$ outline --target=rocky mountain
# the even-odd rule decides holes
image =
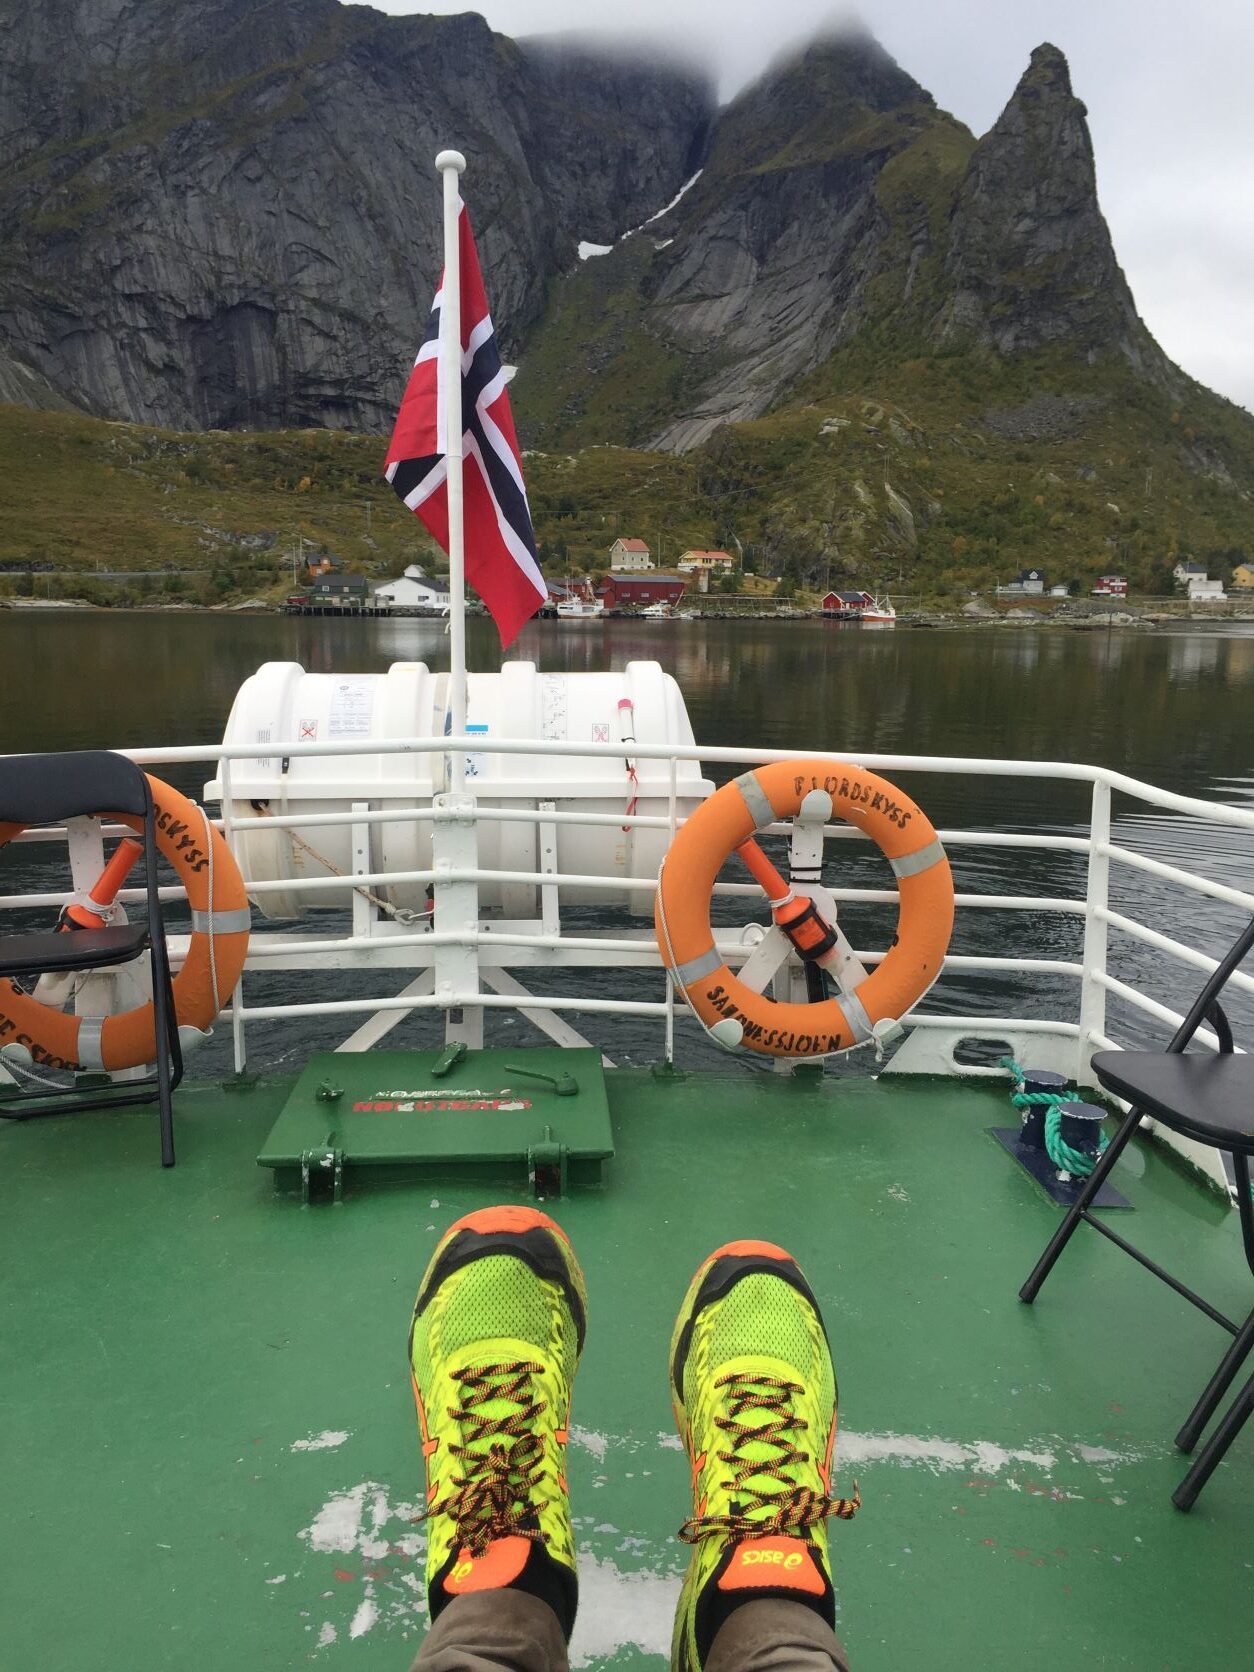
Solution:
[[[1049,346],[1086,360],[1112,353],[1168,393],[1185,385],[1139,318],[1099,206],[1085,108],[1072,92],[1066,60],[1053,45],[1040,46],[996,125],[978,142],[872,40],[849,32],[820,42],[764,76],[720,114],[700,179],[668,215],[648,228],[647,252],[636,239],[558,287],[530,353],[542,385],[540,437],[607,439],[598,420],[599,383],[628,376],[628,367],[664,363],[656,377],[642,381],[634,414],[616,403],[607,414],[624,439],[681,450],[699,443],[724,424],[757,417],[839,349],[858,343],[888,356],[976,351],[1006,357]]]
[[[0,0],[0,352],[4,388],[43,406],[60,397],[98,414],[181,428],[331,425],[379,431],[393,419],[408,360],[423,333],[441,245],[433,155],[454,141],[472,165],[474,220],[508,352],[541,315],[552,279],[573,264],[579,239],[607,241],[669,200],[697,163],[714,109],[711,88],[700,74],[576,47],[521,46],[493,33],[479,16],[396,17],[327,0]]]
[[[1093,153],[1083,104],[1073,95],[1066,59],[1053,45],[1039,46],[1004,112],[975,148],[954,202],[944,265],[947,295],[932,332],[940,342],[974,340],[1006,355],[1062,342],[1089,356],[1112,350],[1165,387],[1181,382],[1139,318],[1098,203]]]
[[[524,446],[553,455],[528,467],[544,557],[595,564],[606,526],[682,524],[685,539],[733,547],[802,584],[840,572],[932,585],[975,583],[1017,561],[1046,562],[1081,577],[1116,562],[1148,583],[1172,551],[1230,553],[1254,546],[1254,421],[1173,367],[1139,318],[1100,209],[1086,118],[1061,51],[1039,46],[996,124],[978,140],[865,34],[834,35],[773,66],[720,112],[701,74],[586,44],[511,43],[476,17],[398,17],[320,0],[0,0],[0,399],[50,410],[48,434],[87,444],[57,406],[180,430],[339,427],[376,435],[389,429],[440,259],[434,152],[454,140],[472,163],[467,189],[505,352],[521,363],[512,398]],[[221,556],[282,526],[332,541],[369,567],[374,537],[341,529],[329,507],[374,490],[374,464],[337,467],[313,439],[253,442],[257,468],[186,436],[100,437],[101,472],[152,472],[154,528],[196,486],[209,494],[197,539]],[[20,515],[10,531],[13,554],[85,555],[100,539],[95,520],[44,531]],[[230,521],[245,474],[254,498]],[[181,524],[158,547],[180,550]]]

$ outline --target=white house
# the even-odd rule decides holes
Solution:
[[[447,590],[427,579],[421,565],[412,564],[407,566],[402,577],[376,586],[373,593],[375,604],[393,607],[421,609],[441,614],[449,608],[450,596]]]
[[[1046,580],[1044,572],[1038,569],[1031,569],[1020,572],[1012,582],[996,588],[997,593],[1003,595],[1041,595],[1045,592]]]
[[[1187,594],[1189,602],[1218,602],[1225,601],[1227,596],[1221,579],[1211,579],[1207,576],[1189,576]]]
[[[731,555],[723,551],[690,550],[683,553],[677,564],[678,571],[686,573],[693,573],[718,571],[729,573],[735,569],[735,562]]]
[[[1195,580],[1206,580],[1207,572],[1203,565],[1186,560],[1182,560],[1175,565],[1172,572],[1174,581],[1187,587]]]
[[[614,541],[610,549],[610,567],[613,572],[632,571],[647,571],[654,567],[649,548],[643,540],[636,538],[620,538]]]

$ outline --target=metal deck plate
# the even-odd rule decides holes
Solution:
[[[1063,1181],[1057,1167],[1045,1151],[1025,1144],[1021,1140],[1020,1127],[992,1128],[987,1129],[1055,1202],[1065,1207],[1071,1207],[1079,1197],[1085,1182],[1082,1177]],[[1099,1189],[1091,1205],[1094,1209],[1128,1209],[1132,1204],[1107,1181]]]
[[[530,1178],[538,1194],[558,1195],[568,1176],[576,1182],[595,1182],[614,1149],[601,1057],[597,1050],[545,1047],[471,1051],[450,1065],[446,1052],[400,1050],[318,1054],[309,1060],[258,1155],[258,1164],[275,1169],[281,1187],[300,1175],[308,1195],[311,1175],[337,1194],[344,1171],[359,1168],[506,1167]]]

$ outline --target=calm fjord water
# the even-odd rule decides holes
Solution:
[[[525,630],[513,653],[549,671],[599,670],[654,657],[674,673],[684,691],[698,742],[1073,760],[1109,765],[1192,793],[1220,795],[1250,787],[1254,761],[1254,630],[1241,624],[1210,630],[1072,632],[1018,628],[954,630],[876,629],[816,622],[609,623],[537,623]],[[412,620],[338,620],[202,614],[0,611],[0,744],[5,750],[217,741],[238,684],[264,660],[298,660],[312,671],[379,671],[401,658],[447,666],[447,641],[441,623]],[[472,669],[497,666],[496,637],[488,621],[471,620],[468,635]]]
[[[925,630],[848,627],[818,623],[534,623],[513,650],[548,671],[594,671],[655,657],[679,680],[700,743],[1092,762],[1206,799],[1254,804],[1254,630],[1241,627],[1090,632],[1025,628]],[[265,660],[299,660],[309,671],[380,672],[396,659],[447,664],[447,641],[441,623],[173,614],[0,612],[0,751],[201,743],[217,741],[239,684]],[[1067,832],[1082,828],[1088,801],[1084,787],[916,774],[899,778],[937,824]],[[1242,887],[1254,887],[1254,842],[1242,831],[1200,833],[1192,821],[1142,811],[1116,803],[1120,832],[1142,849]],[[958,886],[968,892],[1083,893],[1082,865],[1076,856],[961,850],[955,864]],[[1079,949],[1080,924],[1073,918],[993,912],[961,915],[954,951],[1073,957]],[[1114,900],[1141,920],[1174,925],[1213,951],[1227,943],[1239,922],[1229,907],[1181,900],[1143,875],[1119,875]],[[1195,987],[1195,974],[1127,942],[1112,950],[1112,966],[1166,1000],[1179,1000]],[[1070,1017],[1077,1001],[1074,982],[1045,980],[1016,1008]],[[990,1007],[997,985],[969,979],[944,984],[933,997],[947,1008]],[[856,945],[884,944],[883,909],[862,907],[845,920]],[[841,847],[842,876],[851,883],[883,887],[877,858]],[[497,666],[496,638],[489,621],[470,622],[469,653],[474,670]],[[5,857],[4,892],[36,859]],[[204,776],[183,770],[168,775],[194,794]]]

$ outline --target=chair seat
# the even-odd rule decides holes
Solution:
[[[142,922],[98,928],[0,938],[0,977],[36,973],[58,973],[118,965],[135,959],[149,944],[148,925]]]
[[[1135,1052],[1101,1052],[1092,1057],[1092,1067],[1103,1087],[1176,1131],[1222,1149],[1254,1155],[1254,1055],[1242,1054]]]

